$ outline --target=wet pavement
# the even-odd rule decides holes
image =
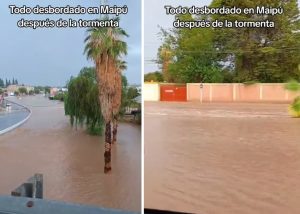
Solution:
[[[26,109],[13,103],[11,103],[10,102],[12,110],[8,111],[4,108],[0,109],[0,131],[1,131],[10,127],[18,123],[23,120],[28,116],[30,112]]]
[[[145,102],[145,207],[150,208],[210,214],[280,214],[284,213],[296,214],[300,212],[300,119],[292,118],[287,113],[288,106],[283,104],[213,104],[185,103]]]
[[[140,126],[126,123],[121,123],[119,127],[117,144],[113,146],[112,153],[112,173],[107,175],[103,173],[104,160],[103,156],[104,150],[104,138],[97,136],[90,136],[84,130],[72,128],[69,123],[69,119],[64,114],[63,102],[50,101],[43,97],[37,96],[24,98],[20,101],[25,105],[30,107],[32,111],[32,115],[28,121],[20,127],[4,135],[0,136],[0,194],[9,195],[11,191],[35,173],[42,173],[44,176],[44,197],[47,199],[63,201],[133,211],[140,211],[141,207],[141,135]]]

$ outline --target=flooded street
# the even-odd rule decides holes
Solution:
[[[145,102],[145,208],[151,208],[210,214],[281,214],[285,213],[292,214],[300,214],[300,119],[290,118],[287,112],[287,105],[281,104],[214,104]]]
[[[112,173],[107,175],[103,174],[104,160],[104,142],[103,137],[87,135],[84,130],[76,130],[70,126],[68,118],[64,116],[63,102],[50,101],[43,97],[37,96],[34,97],[27,97],[17,101],[31,108],[32,114],[28,121],[23,125],[15,130],[4,135],[0,136],[0,194],[5,195],[9,195],[11,191],[35,173],[42,173],[44,176],[44,198],[47,199],[64,201],[132,211],[140,211],[141,207],[141,135],[140,126],[124,123],[119,125],[118,138],[118,143],[112,147]]]

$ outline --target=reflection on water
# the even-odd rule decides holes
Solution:
[[[111,174],[104,176],[103,169],[103,138],[88,135],[82,130],[78,129],[78,132],[70,127],[68,119],[64,115],[63,104],[50,101],[42,97],[29,97],[23,99],[21,102],[31,106],[32,110],[32,115],[28,121],[19,128],[0,137],[0,194],[9,194],[11,190],[35,173],[44,173],[44,178],[45,198],[112,208],[135,211],[139,211],[141,207],[141,145],[140,141],[141,137],[140,127],[129,124],[120,124],[118,136],[119,140],[117,144],[113,146],[112,163],[113,170]]]
[[[200,105],[193,103],[145,103],[145,207],[210,214],[224,214],[281,213],[300,214],[300,143],[299,138],[300,120],[290,118],[287,114],[287,105],[227,104],[206,104]]]

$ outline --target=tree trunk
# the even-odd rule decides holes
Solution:
[[[105,137],[105,146],[104,161],[105,159],[104,173],[109,173],[107,172],[111,171],[111,124],[109,121],[107,124],[106,122]]]
[[[114,118],[113,123],[113,137],[112,142],[113,144],[116,143],[117,139],[117,135],[118,121],[116,118]]]

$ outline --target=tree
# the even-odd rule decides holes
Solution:
[[[113,118],[113,97],[116,92],[116,89],[114,84],[115,78],[116,63],[119,58],[122,54],[127,54],[127,46],[126,42],[122,41],[122,37],[127,36],[126,32],[120,28],[102,27],[104,28],[90,28],[88,31],[88,35],[85,40],[86,45],[85,48],[85,52],[88,58],[93,60],[95,64],[96,70],[97,81],[99,93],[99,98],[101,109],[102,115],[104,119],[106,124],[105,129],[105,149],[104,158],[105,160],[104,173],[108,173],[111,169],[111,122]]]
[[[4,82],[0,77],[0,88],[4,88],[5,86]]]
[[[51,87],[50,86],[46,86],[44,89],[44,90],[46,94],[50,94]]]
[[[127,96],[128,99],[132,100],[139,96],[140,95],[137,89],[138,88],[133,87],[129,87],[128,89]]]
[[[157,72],[151,72],[144,75],[144,81],[147,82],[162,82],[164,81],[163,76],[161,72],[155,71]]]
[[[28,94],[27,88],[23,87],[20,87],[18,90],[20,94]]]
[[[95,135],[101,135],[103,130],[103,119],[101,114],[100,105],[98,97],[98,92],[95,74],[95,68],[88,68],[84,67],[79,73],[78,77],[71,77],[71,78],[67,85],[68,91],[65,95],[64,100],[65,110],[65,114],[70,116],[71,125],[76,127],[80,125],[86,124],[89,133]]]
[[[34,94],[40,94],[40,88],[38,87],[34,87]]]
[[[239,20],[248,21],[263,21],[267,20],[275,22],[275,28],[218,28],[214,29],[214,43],[219,55],[219,60],[225,62],[230,62],[233,77],[233,81],[238,82],[254,81],[263,82],[283,82],[291,79],[300,79],[300,72],[298,69],[300,58],[300,24],[298,4],[296,0],[287,1],[279,0],[262,0],[256,1],[252,0],[238,1],[233,1],[214,0],[210,7],[237,7],[244,8],[248,7],[256,8],[257,6],[274,7],[272,8],[281,7],[284,9],[284,14],[274,16],[253,14],[215,15],[210,18],[213,20],[225,21],[225,19],[231,21]]]
[[[214,45],[213,38],[213,29],[209,28],[195,28],[191,29],[180,28],[169,31],[162,30],[163,42],[162,46],[158,49],[158,57],[162,59],[158,61],[164,63],[162,67],[166,67],[164,60],[168,61],[169,78],[176,82],[222,82],[223,78],[220,64],[218,62],[217,54]],[[174,19],[184,21],[194,21],[198,18],[190,15],[177,15]],[[162,58],[163,55],[167,55],[167,59]],[[173,59],[169,60],[170,55]],[[164,54],[166,52],[169,54]]]
[[[126,108],[128,105],[128,99],[127,95],[128,87],[128,82],[126,76],[122,75],[122,90],[121,105],[119,113],[120,116],[124,116],[125,114]]]
[[[35,95],[34,90],[31,90],[27,93],[30,95],[34,95],[34,93]]]
[[[169,72],[169,66],[171,62],[172,56],[172,52],[171,47],[167,44],[165,43],[160,47],[158,52],[159,58],[161,62],[162,72],[164,80],[166,80],[168,82],[173,82],[173,79]]]
[[[112,143],[116,143],[117,139],[117,132],[119,116],[120,112],[120,108],[122,103],[122,71],[126,70],[127,68],[126,62],[118,60],[117,63],[115,73],[115,80],[114,85],[115,83],[116,92],[114,96],[113,97],[113,130],[112,135],[113,133],[112,142]]]

